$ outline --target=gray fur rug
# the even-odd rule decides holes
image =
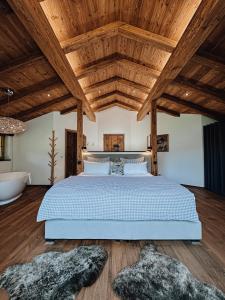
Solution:
[[[12,266],[6,269],[4,273],[0,275],[0,288],[5,288],[10,296],[10,300],[69,300],[75,299],[74,296],[82,287],[88,286],[95,282],[102,270],[107,260],[107,253],[101,246],[82,246],[68,252],[50,252],[42,254],[36,257],[29,263]]]
[[[225,295],[220,291],[214,287],[199,281],[191,274],[187,267],[177,260],[156,251],[154,246],[150,245],[145,247],[141,252],[139,262],[131,266],[124,269],[118,274],[113,283],[113,288],[116,294],[123,300],[225,300]]]

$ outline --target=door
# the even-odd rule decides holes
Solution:
[[[115,151],[124,151],[124,134],[104,134],[104,151],[114,152]]]
[[[68,177],[73,175],[77,175],[77,132],[73,130],[70,130],[66,129],[65,134],[65,177]],[[83,135],[83,146],[87,147],[86,146],[86,137],[87,136]]]
[[[66,130],[65,137],[65,177],[68,177],[73,175],[77,175],[77,135],[76,131],[68,130]]]

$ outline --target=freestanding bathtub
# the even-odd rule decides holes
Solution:
[[[9,172],[7,173],[0,173],[0,205],[8,204],[9,203],[14,201],[20,197],[29,179],[30,182],[30,174],[25,172]]]

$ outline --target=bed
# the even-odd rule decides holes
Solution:
[[[72,176],[57,183],[47,192],[43,200],[38,213],[37,221],[45,221],[45,239],[107,239],[130,240],[191,240],[193,241],[201,239],[201,225],[196,210],[196,206],[194,194],[184,187],[161,176],[151,176],[148,174],[144,176]]]

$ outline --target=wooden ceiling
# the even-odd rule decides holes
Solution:
[[[64,114],[76,110],[77,101],[83,101],[85,113],[91,120],[95,120],[94,113],[115,106],[138,112],[138,119],[141,120],[151,109],[151,99],[158,99],[158,110],[177,117],[182,113],[198,113],[220,120],[225,120],[225,0],[63,0],[0,0],[0,86],[12,87],[16,93],[9,101],[3,95],[0,99],[0,115],[10,115],[25,121],[53,111],[60,111]]]

